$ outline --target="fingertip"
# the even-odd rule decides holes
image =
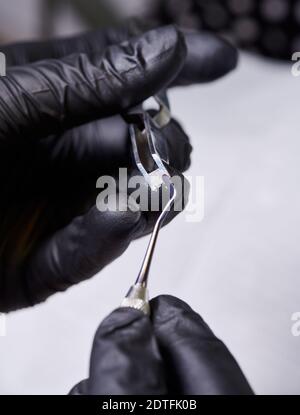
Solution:
[[[162,139],[166,138],[168,143],[169,153],[169,165],[173,166],[177,170],[181,173],[185,171],[190,167],[191,163],[191,155],[193,148],[191,144],[188,136],[184,130],[181,125],[177,120],[173,118],[169,124],[163,128],[162,132],[163,136]]]
[[[99,327],[94,340],[90,362],[90,374],[89,378],[90,390],[90,394],[151,394],[166,393],[165,381],[161,357],[156,340],[153,333],[153,329],[149,318],[140,311],[129,308],[119,308],[109,315]]]
[[[194,54],[195,69],[197,69],[197,62],[200,63],[200,61],[196,59],[196,54],[200,55],[200,50],[206,57],[206,68],[207,72],[204,81],[213,81],[225,75],[229,72],[236,68],[238,61],[238,53],[236,48],[224,39],[216,35],[209,33],[191,33],[186,34],[186,41],[188,50],[188,54],[192,58]]]
[[[210,82],[222,77],[231,71],[235,69],[238,63],[238,52],[235,47],[223,38],[211,33],[188,30],[183,30],[184,35],[187,48],[187,54],[186,61],[181,73],[176,81],[176,85],[189,85],[195,83],[199,83]]]
[[[234,70],[238,65],[239,58],[239,54],[237,48],[232,44],[224,38],[216,37],[215,40],[215,51],[216,55],[218,54],[220,62],[220,67],[219,72],[215,70],[215,79],[225,75],[230,72]]]
[[[169,295],[162,295],[151,300],[150,305],[152,312],[151,316],[152,318],[152,322],[159,337],[162,333],[163,337],[166,329],[170,330],[170,335],[175,338],[184,332],[186,336],[190,336],[194,332],[201,332],[203,336],[212,336],[213,334],[211,330],[201,316],[197,313],[184,301],[176,297]]]
[[[175,314],[181,313],[183,311],[194,312],[189,305],[180,299],[174,296],[170,295],[161,295],[154,298],[150,301],[150,305],[152,312],[153,318],[155,323],[159,323],[163,321],[167,320]]]
[[[136,38],[139,42],[143,42],[144,50],[149,60],[156,60],[163,57],[166,53],[169,65],[175,64],[175,67],[179,67],[180,64],[183,64],[186,57],[187,50],[186,45],[185,38],[183,34],[176,26],[172,25],[168,25],[153,29],[145,33],[141,36]],[[165,63],[161,62],[163,64],[167,64]]]
[[[155,94],[170,85],[180,72],[184,64],[186,56],[186,46],[183,34],[174,25],[170,25],[157,28],[135,37],[119,45],[112,46],[109,51],[109,55],[114,50],[114,59],[107,58],[108,61],[113,61],[116,71],[122,74],[128,85],[128,90],[126,100],[122,105],[125,108],[141,101]],[[124,68],[128,68],[128,72],[124,74]]]
[[[128,334],[129,327],[133,327],[133,330],[137,330],[141,324],[149,324],[149,320],[146,315],[139,310],[133,308],[127,307],[119,307],[106,317],[100,325],[96,333],[95,340],[99,337],[103,338],[103,336],[112,336],[116,335],[121,330],[126,329]]]

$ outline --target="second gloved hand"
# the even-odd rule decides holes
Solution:
[[[99,327],[94,339],[90,363],[89,377],[74,387],[70,393],[74,395],[81,395],[142,394],[146,395],[167,394],[194,395],[244,395],[253,394],[251,388],[236,361],[222,341],[217,338],[200,316],[196,313],[184,302],[174,297],[168,296],[160,296],[151,301],[151,320],[140,311],[129,308],[118,309],[109,315]]]

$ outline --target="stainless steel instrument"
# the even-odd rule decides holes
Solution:
[[[146,103],[131,110],[125,117],[130,123],[129,127],[134,159],[137,166],[151,190],[157,192],[164,186],[168,191],[169,198],[158,218],[153,229],[143,261],[137,278],[133,286],[131,286],[126,296],[122,302],[120,307],[130,307],[138,309],[149,315],[150,310],[147,285],[150,267],[160,228],[163,224],[176,198],[176,190],[169,173],[165,166],[169,161],[167,146],[162,140],[158,143],[155,138],[155,129],[160,129],[167,125],[171,120],[171,116],[167,98],[164,92],[152,98],[157,108],[146,109]]]

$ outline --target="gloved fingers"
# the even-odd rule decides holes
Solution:
[[[160,296],[151,301],[152,320],[155,335],[165,364],[168,388],[169,393],[204,395],[209,394],[253,394],[251,388],[236,361],[224,344],[213,333],[201,317],[190,308],[186,303],[172,296]]]
[[[84,379],[73,387],[69,393],[69,395],[88,395],[88,379]]]
[[[184,62],[186,51],[185,43],[182,35],[172,26],[166,26],[146,33],[139,37],[132,38],[130,41],[108,47],[103,54],[95,54],[90,56],[86,54],[75,54],[61,59],[53,60],[39,61],[29,65],[14,67],[8,70],[6,77],[0,78],[0,119],[3,120],[0,130],[0,138],[7,140],[8,138],[33,139],[42,138],[52,134],[58,134],[67,129],[104,117],[119,113],[153,95],[170,83],[179,72]]]
[[[89,377],[84,387],[76,390],[92,395],[131,394],[145,394],[154,395],[166,393],[166,386],[162,361],[152,327],[150,319],[140,311],[130,308],[119,308],[109,315],[101,324],[98,329],[94,339],[90,363],[90,372]]]
[[[68,173],[79,171],[85,172],[86,175],[93,175],[96,177],[101,174],[118,174],[118,168],[123,167],[132,168],[134,163],[131,148],[129,136],[128,126],[121,116],[113,116],[113,117],[101,119],[66,131],[60,137],[52,136],[39,142],[42,147],[44,156],[51,159],[51,167],[57,171],[60,169],[65,170],[66,165],[68,165]],[[181,172],[186,171],[190,164],[192,148],[188,137],[178,121],[172,119],[169,124],[156,134],[157,140],[165,143],[168,149],[170,160],[170,165]]]
[[[184,86],[201,83],[210,82],[215,80],[225,75],[236,67],[238,62],[238,52],[236,48],[223,38],[215,34],[209,32],[187,29],[180,27],[179,29],[182,33],[184,37],[187,50],[187,54],[183,68],[179,73],[170,86]],[[131,33],[138,34],[158,26],[157,21],[149,20],[139,20],[129,21],[127,35]]]
[[[95,205],[85,214],[76,218],[64,228],[58,231],[41,245],[31,256],[24,267],[23,281],[27,295],[27,303],[32,305],[45,300],[48,297],[58,291],[64,291],[69,287],[94,275],[118,257],[126,250],[130,243],[145,227],[145,218],[136,205],[132,207],[132,201],[125,195],[119,194],[117,199],[109,198],[105,207],[107,211],[99,211]],[[20,304],[19,307],[25,306],[29,304]]]
[[[157,139],[166,140],[167,144],[168,151],[169,157],[169,164],[172,168],[181,173],[185,172],[190,167],[191,161],[191,154],[193,149],[188,136],[179,121],[174,118],[172,118],[171,122],[164,127],[161,131],[162,136],[160,139],[159,135]]]
[[[237,67],[238,59],[238,51],[234,46],[223,38],[215,34],[209,32],[180,28],[181,33],[183,34],[187,50],[187,55],[183,67],[169,87],[186,86],[194,84],[210,82],[222,77]],[[137,21],[133,27],[135,32],[149,30],[149,28],[157,26],[157,22],[151,21]]]
[[[87,54],[102,53],[107,46],[116,44],[128,40],[132,37],[150,30],[154,27],[154,23],[141,22],[135,21],[130,21],[125,24],[115,28],[105,29],[101,29],[65,39],[55,39],[51,41],[43,42],[35,42],[4,46],[0,49],[6,54],[8,66],[23,64],[40,60],[53,58],[58,59],[74,53],[83,53]],[[237,49],[223,39],[211,33],[180,29],[184,36],[185,43],[187,47],[187,56],[184,65],[178,75],[172,83],[172,86],[193,84],[212,81],[226,74],[235,68],[237,64],[238,56]]]

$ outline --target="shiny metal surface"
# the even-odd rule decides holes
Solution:
[[[132,122],[129,127],[132,145],[134,159],[136,164],[152,191],[159,191],[160,188],[165,187],[168,191],[169,198],[158,218],[153,229],[145,255],[137,278],[135,283],[130,289],[124,300],[123,300],[120,307],[132,307],[140,310],[149,316],[150,310],[147,287],[149,272],[160,228],[163,224],[176,198],[176,192],[175,187],[165,166],[162,159],[167,162],[168,158],[167,154],[160,154],[155,145],[155,135],[152,128],[152,123],[157,128],[161,129],[169,123],[171,119],[171,115],[168,107],[168,103],[166,94],[162,93],[160,97],[154,97],[159,107],[157,112],[151,114],[142,106],[130,111],[130,118]]]

